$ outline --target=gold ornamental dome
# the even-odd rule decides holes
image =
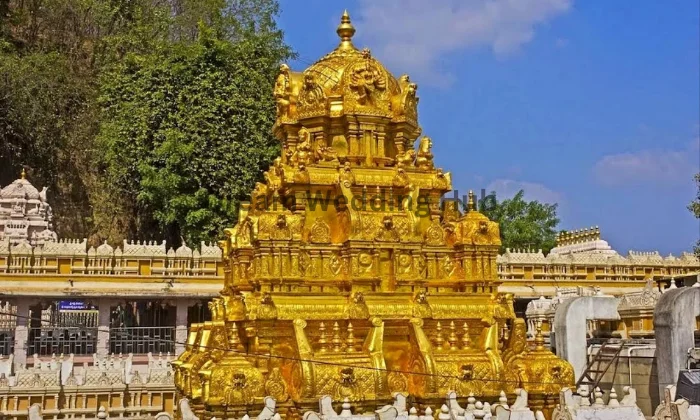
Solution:
[[[280,123],[293,123],[310,117],[323,116],[338,117],[349,114],[385,117],[394,120],[405,115],[407,110],[411,120],[416,120],[415,107],[417,100],[415,95],[417,87],[414,83],[410,83],[408,76],[403,76],[398,80],[389,72],[381,62],[374,58],[368,48],[358,49],[352,42],[352,37],[356,33],[346,10],[336,31],[341,40],[336,48],[300,73],[291,71],[287,65],[282,65],[275,89],[275,94],[278,104],[278,119]]]
[[[309,76],[313,78],[318,86],[322,88],[326,96],[330,98],[341,95],[352,95],[360,106],[364,105],[368,108],[374,107],[390,116],[392,96],[400,94],[399,82],[384,66],[381,62],[375,59],[368,48],[360,50],[353,45],[352,40],[355,30],[346,11],[341,18],[341,22],[336,31],[341,40],[337,48],[313,64],[303,72],[303,82],[309,80]],[[308,84],[304,83],[302,87],[300,97],[306,92]]]

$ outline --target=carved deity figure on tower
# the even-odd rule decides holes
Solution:
[[[289,116],[291,87],[290,70],[288,64],[281,64],[280,68],[280,72],[277,78],[273,93],[277,104],[277,117],[281,119]]]
[[[299,105],[303,107],[318,108],[322,108],[326,96],[321,86],[317,83],[316,78],[312,73],[304,73],[304,84],[299,96]]]
[[[314,152],[312,148],[311,141],[311,133],[305,128],[301,128],[298,133],[299,139],[299,143],[296,148],[291,157],[292,164],[296,166],[302,165],[307,166],[314,162]]]
[[[428,136],[423,136],[420,141],[418,150],[415,162],[417,168],[424,170],[432,170],[434,166],[433,165],[433,155],[431,151],[432,147],[432,141]]]
[[[332,161],[337,160],[337,154],[335,150],[331,147],[327,146],[323,138],[319,138],[316,143],[315,156],[317,161]]]
[[[407,187],[410,183],[410,179],[403,167],[397,167],[396,174],[392,180],[392,184],[394,187],[403,188]]]
[[[359,400],[363,399],[361,387],[359,387],[355,377],[354,369],[350,367],[339,370],[339,377],[336,381],[333,392],[333,395],[336,400],[342,400],[346,398],[354,400]]]
[[[350,80],[350,87],[356,96],[356,100],[359,105],[372,105],[375,101],[375,96],[378,91],[384,91],[387,86],[387,80],[383,73],[371,60],[371,54],[368,48],[362,50],[362,55],[365,60],[357,63],[352,70]]]
[[[266,181],[269,189],[275,191],[281,189],[284,178],[284,170],[282,166],[281,159],[282,158],[278,157],[273,161],[273,164],[270,168],[264,175]]]
[[[408,74],[404,74],[400,76],[398,80],[401,91],[404,92],[407,88],[410,83],[410,77]]]
[[[397,154],[396,158],[397,166],[399,167],[412,166],[415,160],[416,156],[415,150],[409,149],[402,153]]]
[[[401,90],[401,94],[398,99],[394,104],[396,116],[403,116],[413,120],[417,120],[417,107],[418,103],[417,90],[418,87],[416,83],[411,82],[408,75],[404,74],[399,79],[399,86]]]
[[[436,168],[436,178],[434,184],[437,189],[445,190],[449,190],[451,187],[451,173],[444,173],[442,168]]]
[[[348,187],[352,186],[355,182],[355,178],[352,172],[351,166],[349,162],[345,162],[343,166],[339,172],[339,180],[344,187]]]

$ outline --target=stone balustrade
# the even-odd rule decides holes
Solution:
[[[133,356],[111,355],[104,357],[94,356],[93,362],[80,367],[75,365],[72,355],[41,359],[35,355],[32,367],[22,368],[9,375],[0,371],[0,416],[14,420],[31,420],[80,418],[88,420],[114,418],[172,420],[175,408],[181,420],[198,420],[193,412],[187,399],[182,399],[174,406],[175,391],[169,356],[149,354],[149,361],[145,374],[133,369]],[[466,404],[460,405],[456,392],[449,392],[440,408],[409,406],[406,393],[394,393],[394,402],[373,412],[359,413],[353,411],[353,404],[346,399],[337,412],[330,396],[324,396],[319,401],[319,411],[309,411],[302,414],[303,420],[492,420],[544,420],[543,412],[529,409],[527,391],[516,389],[514,402],[510,405],[504,391],[495,402],[481,401],[471,394],[466,398]],[[619,401],[614,389],[609,393],[607,402],[603,402],[603,393],[598,390],[593,391],[593,403],[589,398],[590,392],[583,386],[575,397],[568,388],[561,391],[559,408],[553,414],[553,420],[588,418],[641,420],[643,416],[636,404],[636,391],[626,386],[624,397]],[[261,411],[256,415],[245,414],[240,420],[280,420],[277,403],[272,397],[265,397]],[[655,418],[661,420],[667,410],[660,407]]]
[[[540,411],[533,411],[528,407],[528,392],[517,388],[514,403],[509,406],[505,392],[501,394],[498,401],[491,403],[478,400],[474,395],[468,395],[465,406],[459,405],[455,391],[448,393],[444,402],[439,409],[434,410],[429,406],[420,410],[415,406],[408,408],[406,393],[394,393],[394,403],[371,412],[360,413],[353,410],[353,404],[346,398],[340,407],[340,411],[336,411],[331,396],[324,396],[319,401],[319,411],[308,411],[302,414],[303,420],[493,420],[544,420],[544,414]],[[595,402],[591,403],[585,390],[580,390],[584,396],[574,396],[569,389],[562,390],[560,407],[553,414],[555,420],[594,418],[607,419],[640,420],[644,418],[636,404],[634,389],[627,387],[623,400],[618,400],[614,390],[611,391],[607,403],[603,403],[601,392],[595,392]],[[266,397],[261,412],[254,416],[244,415],[239,420],[274,420],[280,418],[276,401],[271,397]],[[189,400],[183,398],[178,402],[179,417],[183,420],[199,420],[191,409]],[[601,417],[590,417],[597,415]]]
[[[541,412],[534,412],[528,408],[527,393],[519,388],[516,392],[516,401],[509,407],[505,393],[502,392],[498,402],[492,404],[480,401],[471,394],[467,399],[467,404],[463,407],[457,402],[457,394],[453,392],[448,393],[445,401],[439,409],[434,410],[429,406],[419,411],[417,407],[408,407],[406,393],[394,393],[394,404],[386,405],[372,412],[360,413],[354,412],[352,403],[346,398],[340,407],[340,411],[335,410],[330,396],[324,396],[319,401],[319,411],[306,411],[301,418],[305,420],[452,420],[489,420],[495,417],[500,420],[541,420],[545,418]],[[264,407],[257,416],[251,417],[247,415],[243,416],[240,420],[271,420],[280,418],[276,405],[276,400],[267,396],[264,400]],[[191,409],[187,399],[182,399],[179,403],[180,417],[184,420],[195,420],[196,416]]]
[[[498,272],[501,280],[583,281],[643,281],[649,278],[677,277],[700,272],[700,260],[692,253],[684,252],[679,256],[670,255],[664,258],[656,251],[645,252],[631,251],[626,255],[622,255],[611,249],[605,241],[598,240],[593,242],[554,248],[546,257],[542,251],[508,249],[497,258]]]
[[[581,386],[576,393],[579,395],[574,395],[570,389],[566,388],[560,392],[560,401],[552,416],[552,420],[582,420],[586,419],[613,420],[645,420],[645,416],[637,405],[636,396],[636,392],[633,388],[625,387],[624,390],[625,394],[621,400],[619,399],[615,389],[611,389],[607,396],[607,404],[604,399],[604,394],[598,387],[591,393],[590,389],[586,386]]]
[[[149,353],[149,361],[143,372],[134,368],[133,355],[113,355],[103,356],[93,355],[93,361],[80,366],[75,365],[73,355],[63,355],[42,359],[35,355],[32,366],[19,368],[12,372],[12,363],[0,372],[0,417],[19,420],[31,418],[30,411],[44,419],[99,418],[100,406],[108,408],[103,413],[112,417],[142,418],[172,414],[175,390],[169,356],[154,356]]]
[[[202,243],[199,249],[193,249],[184,244],[178,248],[168,247],[165,241],[158,243],[154,241],[124,241],[122,245],[115,248],[106,243],[96,247],[88,247],[87,240],[65,239],[34,245],[25,240],[13,243],[6,239],[0,241],[0,273],[53,274],[134,275],[203,276],[224,276],[220,248],[215,244]],[[630,252],[626,257],[618,254],[587,253],[551,254],[545,257],[541,251],[517,250],[509,249],[497,258],[499,277],[503,280],[586,280],[605,281],[609,280],[642,281],[651,277],[679,276],[700,272],[700,261],[691,253],[684,252],[679,257],[673,256],[663,257],[656,252]],[[525,270],[526,265],[530,271]]]
[[[90,412],[76,413],[68,412],[62,413],[69,419],[78,418],[82,420],[107,420],[112,418],[104,406],[100,406],[97,410],[90,410]],[[36,403],[29,408],[28,413],[18,416],[7,416],[8,419],[15,420],[22,418],[26,418],[29,420],[44,420],[44,418],[56,418],[56,416],[51,417],[47,412],[43,411],[40,404]],[[149,413],[141,414],[136,414],[129,417],[130,420],[173,420],[173,416],[169,413],[165,412],[160,412],[154,415]],[[119,416],[114,416],[114,418],[123,418]]]
[[[87,240],[62,239],[56,242],[47,242],[42,245],[33,246],[26,240],[12,245],[8,240],[0,241],[0,273],[21,274],[30,274],[99,275],[172,276],[223,276],[220,248],[215,244],[202,243],[199,249],[192,249],[184,244],[176,249],[168,248],[166,242],[157,243],[153,241],[126,241],[119,247],[115,248],[106,243],[96,247],[88,247]]]

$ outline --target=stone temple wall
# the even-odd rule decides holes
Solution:
[[[73,355],[42,358],[34,356],[31,367],[13,368],[12,357],[0,361],[0,418],[17,420],[45,418],[52,419],[124,417],[134,419],[147,419],[174,412],[175,390],[169,357],[149,355],[147,368],[140,370],[133,369],[133,356],[111,355],[103,357],[94,354],[92,362],[79,366],[75,364]]]

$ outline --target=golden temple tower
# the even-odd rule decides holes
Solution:
[[[496,398],[502,390],[511,393],[520,386],[530,392],[533,409],[553,403],[561,386],[574,384],[571,366],[540,346],[527,349],[524,321],[514,319],[512,296],[499,293],[496,260],[500,243],[499,226],[476,210],[472,192],[463,215],[455,202],[439,203],[443,194],[451,190],[450,174],[434,167],[430,138],[423,136],[413,150],[421,131],[417,121],[417,87],[406,74],[397,79],[366,49],[359,50],[351,43],[355,30],[346,11],[337,30],[340,45],[300,74],[282,64],[274,91],[278,117],[273,131],[282,143],[282,152],[253,191],[250,203],[242,205],[237,226],[226,230],[226,240],[221,242],[227,275],[221,295],[211,303],[212,322],[192,325],[186,351],[175,363],[177,388],[200,418],[225,417],[262,405],[264,396],[273,396],[280,410],[316,408],[322,394],[372,409],[391,400],[392,392],[407,392],[421,402],[442,401],[448,391]]]

